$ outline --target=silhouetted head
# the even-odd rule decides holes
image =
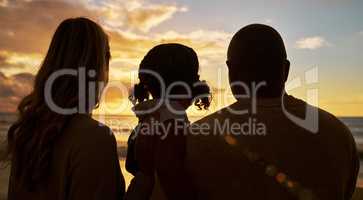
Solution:
[[[261,97],[276,97],[280,96],[284,90],[284,86],[287,79],[290,64],[288,60],[284,43],[280,35],[276,30],[269,26],[260,24],[253,24],[245,27],[238,31],[233,37],[228,48],[227,63],[229,70],[229,76],[232,92],[238,100],[238,95],[245,95],[245,89],[239,86],[238,82],[243,82],[251,90],[253,84],[257,85],[265,80],[266,84],[258,89],[257,95]]]
[[[142,102],[148,99],[150,94],[155,99],[159,99],[168,98],[172,100],[181,100],[176,97],[172,97],[169,95],[180,95],[189,96],[189,106],[194,100],[194,104],[199,108],[207,109],[210,104],[210,90],[205,81],[200,81],[198,73],[199,69],[199,64],[197,55],[193,49],[180,44],[161,44],[151,49],[140,63],[139,74],[140,83],[135,85],[134,92],[134,97],[137,102]]]
[[[49,96],[58,107],[65,108],[77,108],[81,99],[84,99],[84,103],[86,107],[84,112],[90,113],[94,106],[98,103],[100,90],[97,83],[91,87],[91,83],[108,81],[108,70],[110,55],[108,37],[99,25],[89,19],[83,18],[71,18],[63,21],[56,30],[51,41],[48,51],[35,78],[33,91],[21,101],[18,107],[19,114],[19,118],[10,128],[8,134],[8,156],[11,155],[17,166],[14,175],[23,183],[30,187],[36,187],[40,182],[46,178],[52,157],[52,147],[61,134],[64,128],[72,116],[59,113],[54,110],[44,96]],[[51,76],[63,71],[71,74],[58,76],[53,83],[47,82]],[[79,84],[79,76],[85,76],[84,85]],[[47,93],[45,89],[48,86],[52,88],[51,92]],[[80,69],[84,69],[85,74],[78,74]],[[90,91],[95,95],[89,96]]]

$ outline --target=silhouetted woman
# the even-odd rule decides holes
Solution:
[[[127,192],[126,199],[156,199],[160,200],[165,199],[195,199],[195,194],[192,185],[192,181],[184,167],[185,145],[185,129],[188,127],[189,123],[185,110],[194,103],[200,109],[207,109],[210,104],[210,91],[208,86],[204,81],[200,81],[198,73],[199,67],[197,55],[191,48],[178,44],[162,44],[151,49],[144,58],[140,64],[139,75],[140,83],[135,85],[132,100],[137,104],[133,109],[139,119],[139,123],[129,138],[126,165],[127,170],[135,176],[130,185]],[[148,99],[151,95],[152,99]]]
[[[23,99],[18,107],[19,114],[18,119],[10,128],[8,134],[8,152],[12,166],[9,187],[8,200],[18,200],[81,199],[122,199],[124,192],[124,181],[118,161],[116,141],[109,128],[101,125],[91,118],[92,109],[98,104],[100,94],[103,88],[101,83],[108,83],[108,71],[110,56],[108,37],[99,25],[87,18],[74,18],[63,21],[56,30],[44,60],[36,76],[33,91]]]

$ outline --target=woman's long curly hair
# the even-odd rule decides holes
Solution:
[[[99,25],[92,21],[86,18],[72,18],[65,20],[59,25],[54,34],[47,53],[35,78],[33,91],[21,101],[18,107],[18,118],[16,122],[12,124],[8,132],[6,160],[11,161],[14,170],[12,173],[21,184],[25,184],[30,189],[35,187],[47,178],[52,158],[53,147],[57,140],[62,134],[67,124],[73,115],[69,114],[61,114],[56,112],[48,105],[45,96],[50,95],[57,106],[63,108],[78,108],[81,98],[85,99],[86,109],[86,113],[90,113],[93,108],[98,104],[100,92],[103,88],[97,84],[91,89],[90,83],[108,82],[108,68],[110,56],[108,37]],[[85,69],[86,74],[85,87],[80,85],[78,76],[68,75],[64,75],[57,78],[53,83],[51,87],[51,94],[46,94],[45,89],[48,80],[51,75],[60,70],[71,70],[79,72],[81,68]],[[88,95],[92,89],[95,95],[91,98]],[[86,90],[85,95],[78,91]]]
[[[161,95],[166,94],[166,90],[170,89],[169,94],[174,95],[187,95],[186,86],[190,92],[191,102],[199,109],[208,109],[211,101],[211,96],[210,89],[206,81],[200,80],[198,75],[199,67],[199,61],[196,52],[191,48],[181,44],[173,43],[168,44],[163,44],[156,46],[149,51],[141,62],[139,69],[139,78],[140,82],[134,86],[133,94],[130,97],[132,102],[139,103],[149,99],[150,95],[155,99],[165,98]],[[172,85],[178,82],[178,83],[183,85]],[[162,80],[164,85],[160,84]]]

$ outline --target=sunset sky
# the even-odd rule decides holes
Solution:
[[[256,0],[252,1],[240,0],[170,0],[79,0],[40,1],[32,0],[0,0],[0,112],[14,112],[19,99],[30,91],[32,79],[38,68],[46,51],[52,35],[58,24],[65,18],[80,16],[89,17],[101,24],[110,36],[112,58],[110,71],[111,85],[124,84],[128,89],[135,78],[135,72],[141,59],[149,49],[160,43],[177,42],[185,44],[195,49],[199,56],[201,77],[212,85],[215,99],[211,112],[234,101],[231,96],[225,101],[218,101],[219,96],[229,94],[225,62],[227,47],[232,35],[242,27],[251,23],[262,23],[270,25],[277,29],[284,39],[291,64],[290,81],[300,77],[303,81],[305,72],[313,68],[318,69],[319,79],[317,83],[303,86],[288,92],[305,100],[305,90],[309,88],[317,88],[319,92],[319,106],[339,116],[363,116],[363,11],[363,0]],[[100,106],[112,114],[131,114],[131,104],[126,100],[127,94],[112,87],[106,96],[107,104]]]

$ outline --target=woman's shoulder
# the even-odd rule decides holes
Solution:
[[[70,123],[65,132],[70,133],[65,135],[69,135],[76,140],[81,144],[87,145],[88,144],[92,145],[93,143],[97,143],[98,145],[103,144],[108,145],[111,143],[115,143],[115,138],[110,128],[104,124],[94,119],[90,116],[89,115],[77,114],[71,119]]]

